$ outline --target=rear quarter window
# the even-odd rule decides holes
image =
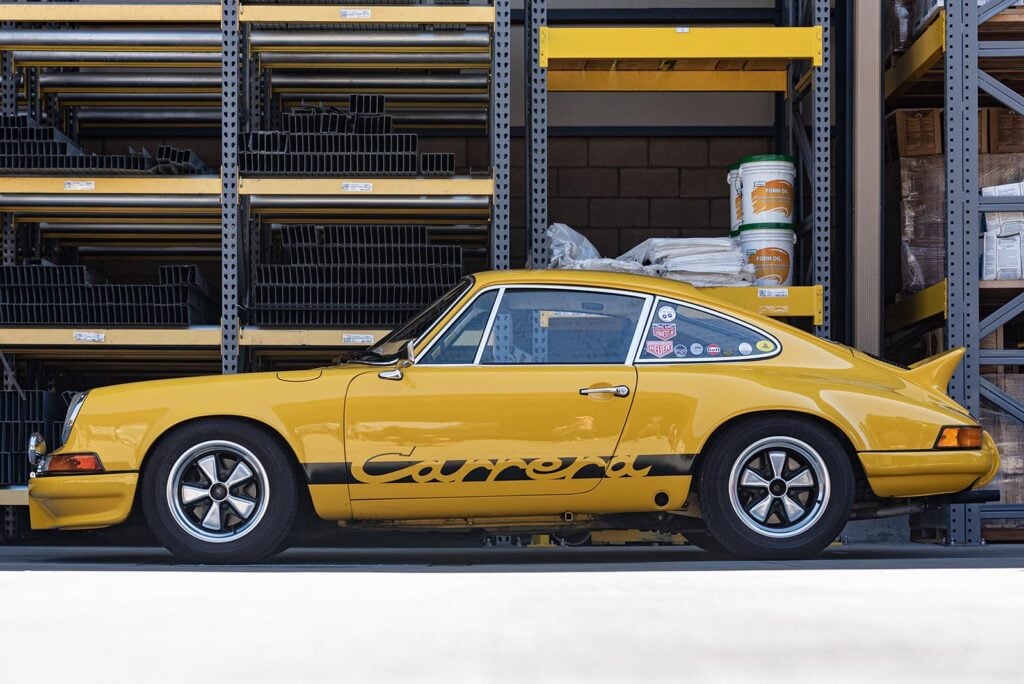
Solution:
[[[705,309],[666,300],[658,299],[644,330],[644,341],[640,349],[638,360],[642,362],[694,362],[739,361],[768,358],[776,355],[780,351],[779,341],[754,327]]]

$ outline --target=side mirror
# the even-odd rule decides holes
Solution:
[[[404,376],[403,370],[413,366],[415,362],[414,358],[415,354],[415,349],[414,342],[410,340],[407,344],[404,350],[404,357],[399,359],[395,368],[378,373],[378,378],[389,380],[401,380]]]

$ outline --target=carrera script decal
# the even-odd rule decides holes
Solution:
[[[480,458],[462,460],[432,459],[420,459],[411,454],[387,453],[371,457],[364,462],[351,464],[351,477],[354,484],[442,483],[520,481],[551,481],[600,478],[646,477],[653,466],[637,467],[636,456],[587,456],[576,458],[547,457],[498,459]]]

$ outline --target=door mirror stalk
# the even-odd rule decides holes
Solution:
[[[407,344],[404,350],[405,356],[397,361],[395,368],[378,373],[378,377],[382,379],[399,381],[403,379],[404,375],[404,370],[413,366],[414,364],[415,349],[414,342],[410,340]]]

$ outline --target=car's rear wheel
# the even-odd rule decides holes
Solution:
[[[764,559],[803,558],[819,552],[835,539],[848,519],[853,500],[855,480],[849,457],[840,441],[827,430],[808,420],[790,417],[755,418],[736,426],[713,444],[702,467],[698,486],[702,513],[708,532],[727,552],[743,558]]]
[[[142,505],[148,524],[159,540],[175,554],[192,561],[204,563],[230,563],[253,562],[282,550],[295,518],[298,500],[297,485],[288,462],[289,456],[273,438],[256,426],[239,421],[217,419],[191,424],[177,430],[161,440],[150,456],[142,481]]]

